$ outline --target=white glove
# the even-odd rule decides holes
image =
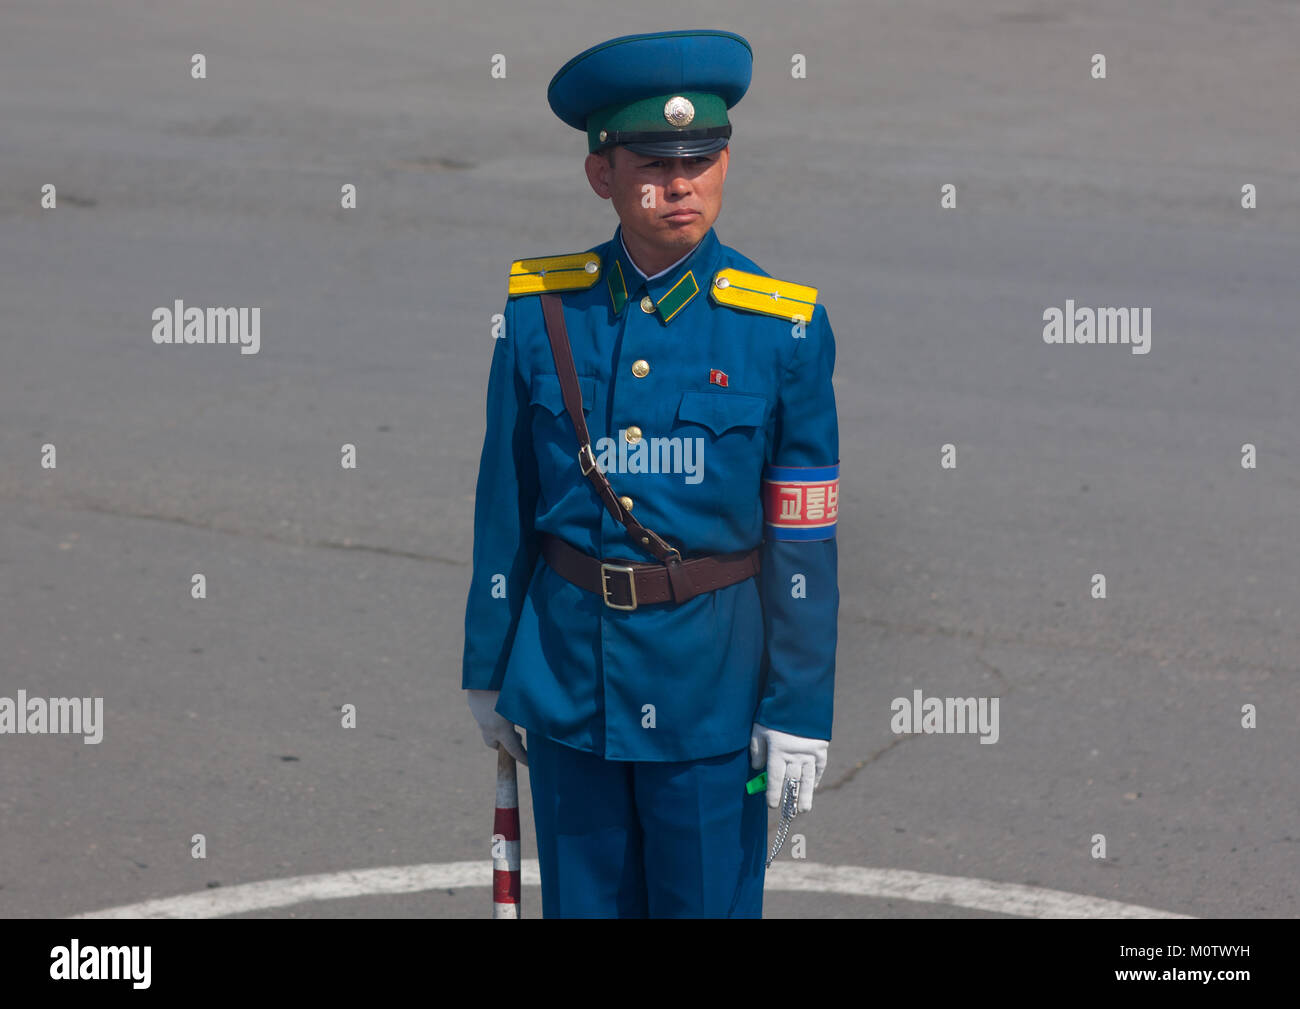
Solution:
[[[500,691],[480,690],[471,689],[467,691],[469,707],[481,730],[483,740],[489,748],[498,749],[503,746],[519,763],[528,766],[527,757],[522,738],[519,734],[515,725],[494,710]]]
[[[826,764],[829,741],[796,736],[755,723],[752,728],[750,747],[751,767],[756,770],[766,765],[767,778],[766,793],[769,807],[778,808],[781,804],[785,780],[788,776],[800,779],[797,807],[798,813],[811,811],[813,791],[820,782]]]

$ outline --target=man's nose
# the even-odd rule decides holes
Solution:
[[[690,191],[691,183],[686,171],[685,162],[678,160],[673,162],[666,188],[673,193],[683,194]]]

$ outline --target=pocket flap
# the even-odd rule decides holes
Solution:
[[[541,373],[533,376],[529,403],[540,405],[558,417],[566,413],[561,384],[558,374]],[[591,410],[594,402],[595,376],[580,376],[578,378],[584,413]]]
[[[756,427],[763,423],[767,412],[768,402],[764,397],[735,393],[710,393],[694,391],[684,393],[677,414],[679,420],[701,424],[718,435],[733,427],[744,426]]]

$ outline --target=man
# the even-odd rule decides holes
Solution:
[[[588,134],[587,180],[597,195],[612,202],[621,223],[612,240],[582,253],[519,260],[512,265],[503,331],[494,348],[475,511],[475,534],[462,683],[488,746],[503,746],[529,766],[545,916],[761,916],[768,805],[777,806],[787,777],[799,782],[798,808],[807,811],[824,768],[831,727],[837,608],[838,431],[833,389],[834,338],[816,289],[771,278],[714,234],[729,160],[727,112],[747,91],[753,58],[747,41],[727,31],[688,31],[621,37],[571,59],[552,79],[547,96],[559,119]],[[766,793],[748,784],[765,767]],[[515,726],[528,729],[527,754]]]

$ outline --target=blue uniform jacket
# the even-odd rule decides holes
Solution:
[[[804,737],[830,739],[837,628],[838,427],[832,379],[836,347],[825,309],[817,304],[807,324],[715,302],[709,288],[727,268],[767,277],[752,261],[720,243],[712,228],[690,256],[667,275],[646,282],[627,257],[619,235],[592,250],[601,263],[596,284],[560,294],[595,457],[618,494],[632,498],[635,517],[689,557],[761,547],[760,575],[688,600],[619,610],[553,572],[540,554],[540,533],[549,532],[593,556],[655,562],[610,515],[579,468],[577,437],[567,414],[537,295],[511,296],[506,303],[504,330],[494,342],[475,507],[473,571],[466,612],[462,687],[501,691],[496,711],[531,732],[615,760],[671,761],[700,759],[748,747],[753,722]]]

